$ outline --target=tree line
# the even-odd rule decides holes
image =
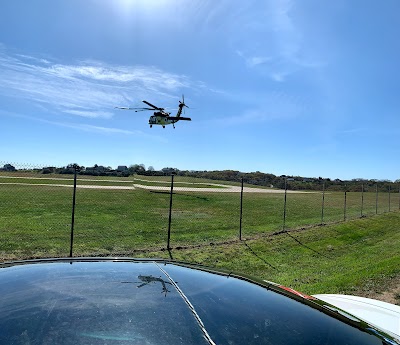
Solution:
[[[69,164],[64,167],[44,167],[41,169],[32,169],[43,174],[74,174],[76,168],[79,175],[129,177],[133,175],[154,176],[169,176],[172,174],[179,176],[208,179],[218,181],[242,182],[258,186],[265,186],[273,188],[295,190],[311,190],[320,191],[323,189],[330,191],[341,191],[358,192],[362,190],[369,192],[375,191],[386,192],[390,190],[393,192],[399,192],[400,178],[395,181],[357,178],[358,179],[345,180],[316,177],[289,176],[283,175],[277,176],[270,173],[264,173],[259,171],[246,173],[235,170],[216,170],[210,171],[180,170],[176,168],[166,167],[160,170],[156,170],[152,165],[146,169],[145,164],[133,164],[129,166],[120,166],[116,169],[95,164],[94,166],[90,167],[81,166],[77,164]],[[14,166],[7,165],[7,171],[17,171]],[[1,170],[6,170],[4,166]]]
[[[393,192],[399,191],[400,179],[393,182],[389,180],[363,179],[361,178],[349,180],[332,179],[328,178],[316,177],[311,178],[307,177],[282,175],[278,176],[270,173],[263,173],[258,171],[246,173],[234,170],[225,170],[221,171],[177,171],[177,175],[216,180],[239,182],[243,181],[245,183],[254,185],[265,186],[273,188],[295,190],[309,190],[322,191],[322,189],[333,191],[339,191],[360,192],[362,189],[366,192],[376,191],[377,186],[379,192],[388,191],[390,187]]]

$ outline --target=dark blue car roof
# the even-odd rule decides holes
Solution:
[[[103,259],[66,259],[23,262],[0,265],[0,344],[294,344],[298,345],[327,344],[396,344],[388,336],[353,318],[348,318],[339,312],[324,307],[322,302],[294,294],[269,283],[255,281],[218,272],[210,272],[202,268],[163,260]]]

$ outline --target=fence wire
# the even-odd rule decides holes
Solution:
[[[393,211],[400,210],[399,187],[394,185],[388,190],[360,185],[359,191],[326,191],[321,183],[321,191],[299,192],[288,190],[285,199],[285,190],[261,187],[238,182],[224,182],[178,176],[153,176],[131,175],[116,171],[116,176],[104,176],[101,172],[95,176],[82,173],[77,166],[59,167],[47,167],[0,164],[3,168],[0,172],[0,260],[4,261],[17,259],[76,256],[134,256],[141,251],[157,251],[173,248],[214,244],[272,234],[279,231],[337,222]],[[74,184],[75,169],[76,177],[75,212],[73,216]]]

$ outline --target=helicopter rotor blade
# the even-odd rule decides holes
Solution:
[[[115,109],[128,110],[133,110],[136,108],[124,107],[115,107]]]
[[[152,104],[147,101],[143,100],[143,104],[144,103],[152,107],[153,109],[160,110],[160,111],[164,109],[165,108],[160,108]]]
[[[141,108],[125,107],[115,107],[115,109],[128,110],[134,110],[135,112],[139,111],[143,111],[154,110],[153,108]]]

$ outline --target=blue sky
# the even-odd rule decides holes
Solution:
[[[0,112],[2,144],[0,148],[0,161],[34,165],[65,165],[72,162],[87,166],[97,164],[112,166],[140,163],[160,169],[167,166],[192,170],[234,169],[248,172],[257,170],[268,173],[348,179],[370,178],[395,180],[399,178],[400,98],[400,67],[399,22],[400,4],[397,0],[377,1],[266,0],[262,1],[220,0],[84,0],[2,0],[0,4]],[[192,117],[192,122],[180,122],[173,128],[147,125],[150,112],[136,113],[114,109],[115,106],[143,106],[142,99],[165,108],[176,108],[182,93],[190,108],[185,115]]]

